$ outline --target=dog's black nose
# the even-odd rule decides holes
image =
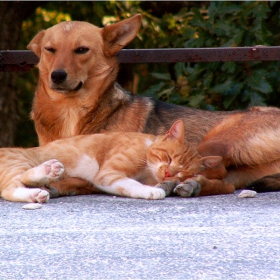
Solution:
[[[59,84],[65,81],[67,77],[67,73],[63,70],[56,70],[52,72],[51,77],[52,80],[55,84]]]

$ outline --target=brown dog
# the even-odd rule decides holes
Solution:
[[[33,104],[32,115],[41,146],[53,140],[81,134],[88,134],[106,131],[133,131],[157,134],[163,134],[178,117],[185,121],[185,137],[188,142],[198,145],[209,131],[227,116],[234,116],[238,112],[215,112],[198,110],[159,102],[147,97],[136,96],[122,89],[116,82],[118,70],[117,53],[135,37],[141,25],[141,14],[117,23],[101,28],[85,22],[63,22],[40,32],[35,36],[28,46],[40,59],[38,64],[39,72],[39,81]],[[90,193],[94,192],[91,186],[85,187],[80,180],[74,178],[70,181],[58,183],[52,186],[62,195]]]

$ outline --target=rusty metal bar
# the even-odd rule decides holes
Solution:
[[[118,58],[121,63],[160,63],[167,62],[171,63],[180,62],[215,62],[238,61],[271,61],[280,60],[280,47],[271,47],[257,46],[255,47],[251,47],[207,48],[162,49],[155,49],[123,50],[118,54]]]
[[[273,61],[280,60],[280,46],[267,47],[265,46],[257,46],[253,47],[232,47],[224,48],[226,47],[214,48],[192,48],[158,49],[127,49],[121,50],[117,57],[120,63],[164,63],[187,62],[215,62],[238,61]],[[0,51],[0,71],[29,71],[38,61],[38,59],[33,52],[24,50],[13,50],[9,51]]]
[[[22,50],[14,50],[10,51],[9,50],[5,51],[0,51],[0,71],[4,72],[13,71],[29,71],[34,65],[38,63],[39,59],[38,58],[32,51]]]

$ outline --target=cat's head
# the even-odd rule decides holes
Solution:
[[[169,177],[177,177],[182,181],[188,178],[192,177],[196,174],[201,174],[210,179],[210,178],[225,177],[225,173],[226,171],[222,162],[222,158],[218,156],[213,156],[201,157],[194,146],[184,140],[185,133],[184,122],[181,120],[177,120],[170,128],[165,135],[157,137],[156,141],[151,145],[148,151],[147,159],[148,165],[155,179],[159,182],[161,182]]]

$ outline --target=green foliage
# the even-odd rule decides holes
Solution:
[[[276,97],[279,93],[279,62],[219,62],[211,63],[177,63],[174,68],[175,77],[172,82],[168,81],[163,85],[161,79],[161,87],[159,91],[149,92],[155,96],[162,97],[162,91],[171,88],[171,83],[174,90],[169,95],[169,99],[179,104],[184,104],[197,108],[226,110],[243,108],[255,105],[280,105],[280,100]],[[173,19],[180,17],[180,32],[184,41],[178,44],[178,40],[170,40],[170,47],[181,47],[192,48],[249,46],[262,45],[279,45],[279,24],[279,14],[277,3],[273,2],[253,2],[247,1],[241,2],[211,1],[207,9],[194,8],[187,12],[181,12]],[[151,88],[157,90],[156,86]]]

